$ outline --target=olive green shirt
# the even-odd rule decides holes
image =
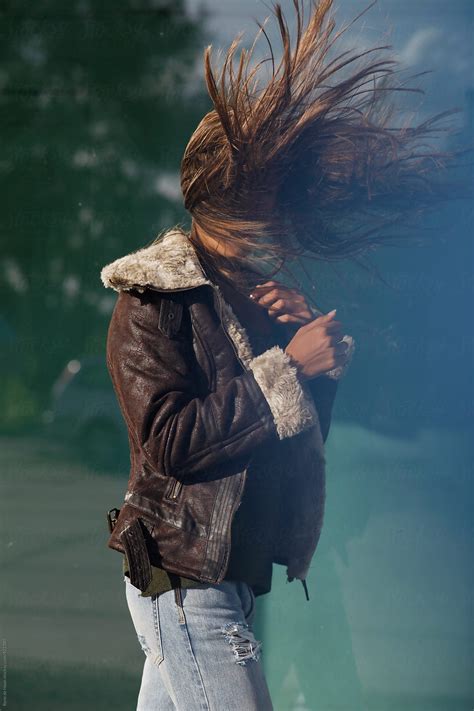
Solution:
[[[140,594],[145,597],[157,595],[170,590],[178,586],[184,588],[198,586],[202,584],[197,581],[183,577],[173,576],[173,581],[168,573],[163,569],[152,565],[152,578],[146,590]],[[129,576],[129,569],[126,555],[123,556],[123,574]]]

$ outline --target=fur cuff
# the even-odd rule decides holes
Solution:
[[[290,356],[279,346],[274,346],[250,360],[249,366],[257,382],[265,397],[272,412],[279,438],[283,439],[297,434],[301,431],[318,423],[318,415],[311,397],[305,390],[303,382],[299,379],[297,368],[291,362]]]

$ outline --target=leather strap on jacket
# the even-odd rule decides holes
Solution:
[[[135,519],[132,523],[125,528],[120,535],[121,540],[126,553],[129,570],[130,583],[144,592],[150,583],[152,578],[152,571],[145,540],[141,520]]]

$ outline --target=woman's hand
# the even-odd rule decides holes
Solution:
[[[292,289],[278,282],[272,280],[256,286],[249,296],[260,305],[266,308],[271,318],[280,323],[287,323],[306,324],[314,319],[314,315],[310,310],[304,296],[295,289]]]
[[[335,320],[336,308],[329,313],[321,315],[306,325],[299,328],[295,335],[286,347],[285,352],[289,355],[299,371],[300,376],[306,379],[314,378],[338,368],[342,368],[346,365],[350,347],[348,343],[342,340],[342,323]]]
[[[342,323],[334,319],[336,309],[325,315],[316,310],[318,315],[311,311],[304,297],[297,291],[275,281],[269,281],[255,287],[250,296],[257,303],[268,310],[269,315],[277,322],[287,325],[295,335],[285,349],[294,362],[303,378],[311,379],[321,374],[326,374],[337,380],[343,375],[351,360],[355,345],[352,336],[342,336]]]

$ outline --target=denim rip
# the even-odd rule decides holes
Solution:
[[[252,659],[258,661],[260,655],[260,651],[262,647],[262,642],[256,640],[252,631],[247,623],[239,622],[234,622],[228,623],[221,628],[221,631],[225,636],[231,647],[236,659],[236,664],[245,665],[247,660]]]

